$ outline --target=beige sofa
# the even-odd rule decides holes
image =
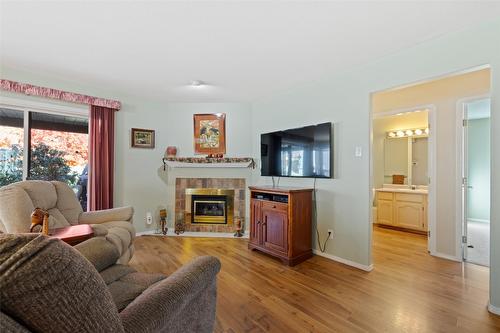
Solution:
[[[57,181],[46,181],[30,180],[14,183],[0,188],[0,231],[6,233],[25,233],[29,232],[32,211],[37,207],[47,210],[50,215],[49,222],[51,228],[55,228],[81,224],[89,224],[93,227],[95,237],[101,237],[112,243],[118,249],[119,257],[117,263],[126,264],[131,258],[133,254],[133,240],[135,236],[135,229],[132,223],[133,207],[124,207],[98,211],[84,212],[73,191],[67,184]]]

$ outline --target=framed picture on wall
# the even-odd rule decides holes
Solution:
[[[215,114],[194,114],[194,146],[195,154],[225,154],[226,150],[225,139],[225,121],[226,115],[222,113]]]
[[[131,130],[131,146],[135,148],[154,148],[155,146],[155,131],[153,130],[133,128]]]

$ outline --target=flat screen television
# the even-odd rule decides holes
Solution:
[[[261,134],[261,176],[290,177],[319,178],[332,178],[332,123],[323,123],[321,124],[291,129],[269,133]]]

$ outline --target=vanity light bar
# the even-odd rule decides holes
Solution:
[[[412,137],[415,136],[425,136],[429,134],[429,128],[419,128],[415,129],[395,130],[387,132],[387,137],[390,138]]]

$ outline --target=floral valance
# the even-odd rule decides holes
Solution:
[[[105,107],[117,110],[121,109],[121,104],[119,101],[95,97],[72,92],[68,92],[51,88],[37,86],[25,83],[2,79],[0,79],[0,89],[8,92],[21,93],[27,95],[56,99],[61,101]]]

